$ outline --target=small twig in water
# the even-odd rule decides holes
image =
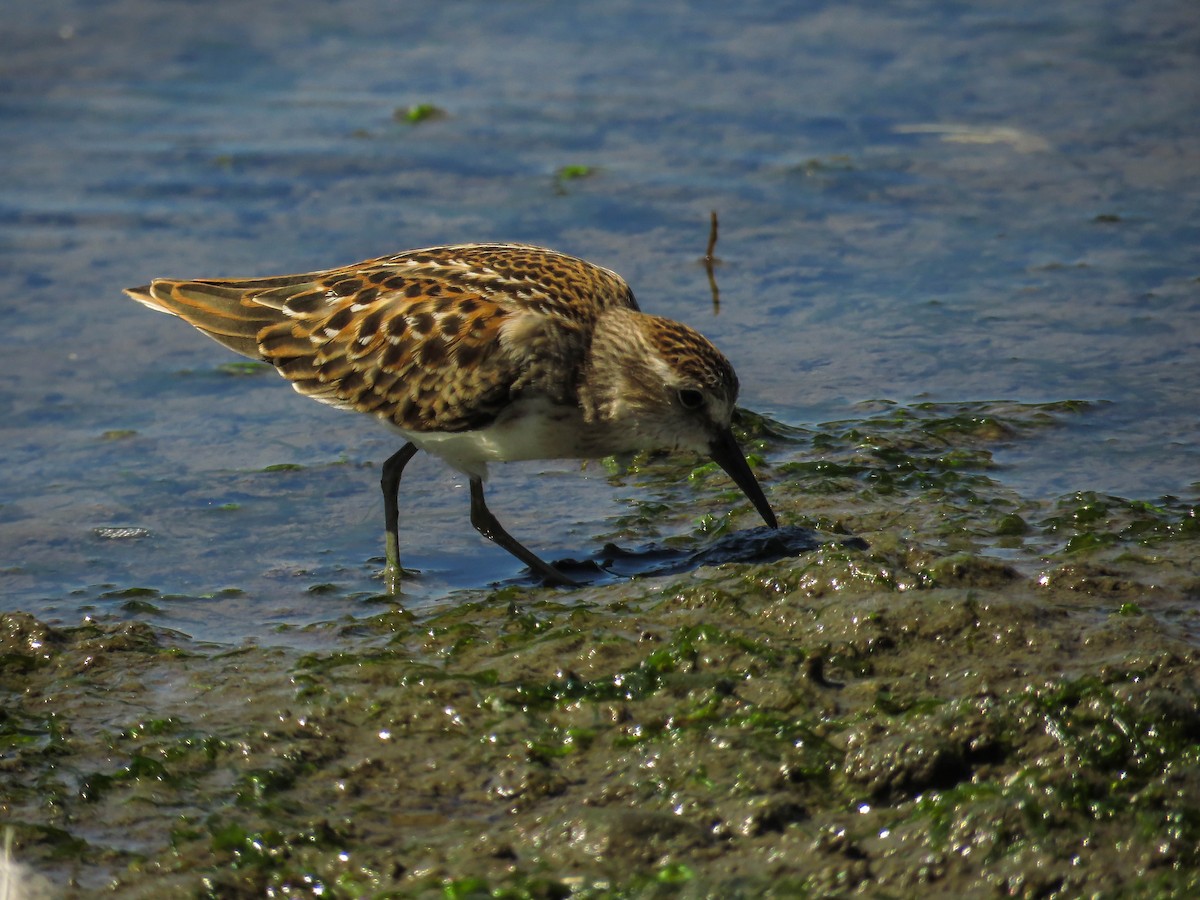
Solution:
[[[711,212],[709,236],[705,255],[703,259],[712,294],[714,315],[719,314],[720,305],[719,290],[716,280],[714,268],[719,261],[714,254],[718,236],[718,218],[716,210]]]

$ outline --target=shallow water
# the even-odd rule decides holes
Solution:
[[[396,443],[378,424],[311,404],[271,377],[223,373],[232,356],[179,323],[124,300],[119,289],[157,275],[263,274],[325,267],[416,245],[483,239],[531,241],[574,252],[623,272],[646,308],[696,324],[732,357],[743,380],[743,404],[794,425],[848,418],[859,400],[1097,400],[1092,414],[1007,454],[1002,479],[1032,497],[1085,489],[1141,498],[1196,494],[1200,336],[1197,23],[1187,2],[979,6],[914,2],[880,11],[869,5],[608,4],[603,18],[532,3],[315,6],[55,2],[10,13],[2,35],[0,227],[9,345],[0,391],[4,463],[0,486],[3,604],[70,624],[130,587],[205,600],[162,604],[163,622],[204,640],[260,637],[272,626],[358,612],[380,588],[378,466]],[[418,461],[403,486],[405,560],[424,574],[408,588],[412,605],[521,574],[517,564],[470,531],[462,483],[436,463]],[[509,528],[547,556],[589,556],[637,491],[558,464],[507,467],[490,492]],[[720,212],[719,315],[700,264],[710,209]],[[392,113],[432,103],[447,114],[411,125]],[[141,529],[145,537],[97,538],[97,529]],[[585,178],[555,177],[567,165],[593,167]],[[332,582],[339,590],[314,599],[303,592]],[[304,471],[263,472],[284,463]]]
[[[806,891],[1086,893],[1118,883],[1152,897],[1195,888],[1197,567],[1196,509],[1200,484],[1200,23],[1191,0],[1041,3],[607,3],[602,7],[525,3],[49,2],[8,10],[0,34],[0,300],[9,339],[0,373],[0,610],[3,620],[0,821],[17,828],[18,858],[83,894],[104,887],[297,893],[319,884],[468,896],[491,885],[667,897],[677,882],[755,896],[777,876]],[[741,377],[745,435],[786,529],[766,537],[746,502],[693,459],[497,466],[488,500],[508,529],[546,558],[578,560],[592,585],[579,592],[535,590],[516,561],[469,528],[466,484],[434,459],[416,458],[402,485],[403,598],[382,597],[379,468],[398,442],[378,423],[317,405],[178,322],[126,300],[120,289],[157,276],[263,275],[333,266],[410,247],[473,240],[527,241],[573,252],[623,273],[646,309],[694,324],[730,355]],[[716,300],[701,261],[713,209],[720,213]],[[435,104],[445,115],[406,122],[416,104]],[[378,810],[377,795],[410,797],[403,809]],[[310,812],[337,808],[327,835]],[[660,816],[626,823],[629,803]],[[636,676],[643,695],[612,693]]]

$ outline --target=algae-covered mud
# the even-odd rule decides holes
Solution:
[[[783,556],[763,545],[763,556],[564,591],[519,584],[463,596],[452,608],[314,625],[335,649],[217,648],[138,622],[136,614],[77,627],[51,627],[22,612],[3,615],[0,810],[17,860],[66,896],[609,897],[912,896],[1193,897],[1200,888],[1199,524],[1196,497],[1023,496],[1002,484],[998,459],[1092,414],[1088,403],[867,404],[851,419],[800,431],[747,414],[743,432],[787,532],[811,529],[812,548]],[[646,458],[624,474],[649,495],[687,502],[700,524],[677,541],[697,551],[755,520],[721,475]],[[629,519],[631,544],[675,527],[669,515]]]
[[[43,0],[7,5],[0,36],[0,310],[6,337],[0,375],[0,896],[103,897],[1200,897],[1200,573],[1200,435],[1199,22],[1195,0],[947,2],[611,0],[601,5],[541,2]],[[379,466],[399,445],[378,422],[319,406],[180,323],[130,302],[120,290],[158,276],[248,276],[326,268],[417,246],[510,240],[552,247],[620,271],[645,309],[697,327],[732,360],[742,383],[742,438],[783,526],[772,533],[718,468],[680,457],[497,465],[488,496],[499,519],[544,559],[571,558],[584,589],[545,589],[470,528],[466,485],[424,453],[405,471],[400,545],[412,574],[399,598],[383,594]],[[703,264],[714,209],[721,239]]]

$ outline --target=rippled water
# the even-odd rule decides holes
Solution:
[[[1005,484],[1031,498],[1088,490],[1130,497],[1195,496],[1200,475],[1200,224],[1200,24],[1191,1],[976,4],[607,3],[603,10],[543,3],[94,3],[57,0],[10,10],[0,34],[0,302],[9,336],[0,382],[0,604],[60,623],[149,609],[159,622],[203,639],[263,638],[271,628],[379,610],[376,556],[382,552],[378,465],[397,445],[381,425],[301,399],[275,377],[227,368],[236,358],[183,324],[126,301],[119,290],[157,275],[255,275],[319,268],[433,243],[499,239],[548,244],[614,268],[629,278],[645,309],[688,321],[716,340],[739,368],[745,405],[794,426],[856,418],[862,401],[1089,400],[1088,412],[997,454]],[[604,467],[556,463],[502,467],[488,495],[508,528],[548,557],[592,555],[643,490],[635,477],[613,486]],[[465,485],[438,462],[418,457],[403,486],[405,562],[423,571],[407,600],[418,605],[519,574],[519,565],[469,528]],[[720,212],[719,312],[701,265],[711,209]],[[432,103],[446,114],[410,125],[404,110]],[[565,166],[590,166],[586,178],[557,176]],[[663,525],[686,531],[686,509]]]

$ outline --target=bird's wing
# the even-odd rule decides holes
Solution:
[[[631,292],[619,276],[581,260],[537,248],[514,245],[467,245],[412,251],[325,272],[247,280],[161,280],[127,293],[144,304],[179,316],[236,352],[272,363],[301,393],[336,406],[372,412],[410,431],[460,431],[487,425],[517,392],[540,389],[557,402],[573,403],[577,384],[562,372],[578,372],[597,314],[607,306],[637,307]]]

